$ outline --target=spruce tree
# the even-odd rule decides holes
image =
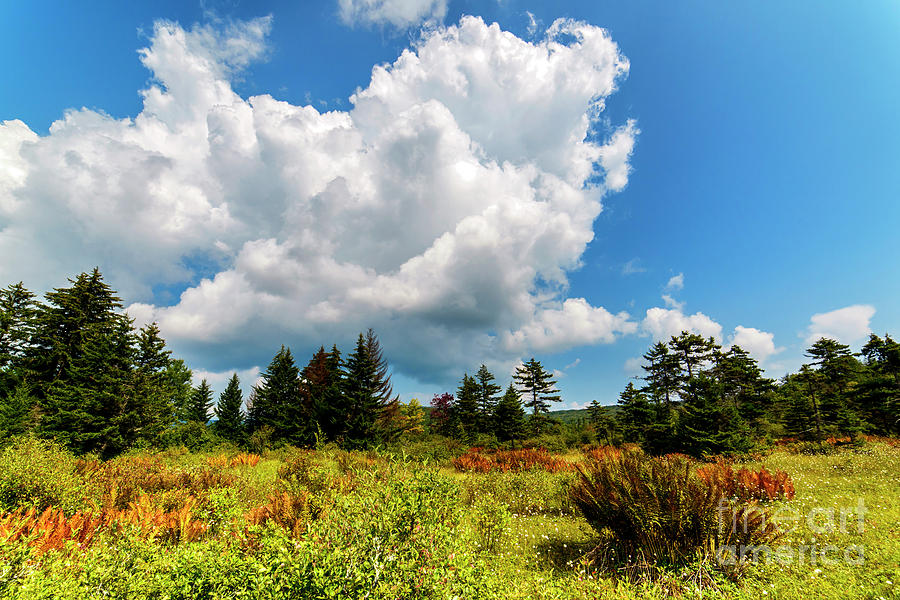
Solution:
[[[59,288],[46,294],[46,303],[39,306],[35,319],[35,335],[25,357],[30,380],[42,412],[40,428],[44,435],[54,436],[76,453],[96,452],[109,457],[128,446],[130,423],[141,399],[133,397],[134,337],[130,320],[120,312],[122,306],[120,300],[104,281],[98,269],[89,274],[83,273],[77,277],[69,288]]]
[[[187,417],[187,421],[201,423],[205,425],[209,420],[209,412],[212,407],[212,401],[213,393],[206,379],[203,379],[199,385],[194,389],[191,395]]]
[[[599,440],[603,440],[609,445],[613,445],[613,437],[617,428],[615,419],[610,414],[608,410],[595,399],[591,403],[588,408],[589,414],[589,420],[595,431]]]
[[[193,374],[182,359],[171,359],[167,365],[163,377],[168,396],[168,404],[172,406],[173,412],[173,420],[178,423],[186,423],[190,405],[190,400],[193,390],[192,384]]]
[[[0,399],[12,392],[24,377],[23,360],[27,350],[30,346],[35,327],[36,303],[33,294],[19,282],[0,290]]]
[[[630,381],[620,395],[618,403],[621,407],[618,420],[626,443],[637,443],[646,447],[651,428],[656,418],[656,411],[644,393],[633,385]]]
[[[646,373],[644,379],[647,383],[647,390],[658,404],[664,402],[667,409],[671,409],[672,399],[678,392],[680,380],[679,371],[679,360],[677,355],[670,351],[668,346],[662,342],[657,342],[643,357],[648,363],[642,367]]]
[[[758,433],[762,433],[765,420],[772,406],[774,384],[770,379],[764,378],[756,360],[738,346],[732,346],[728,351],[720,356],[713,370],[713,375],[719,383],[724,401],[731,403],[738,412],[743,420],[754,427]]]
[[[169,370],[172,359],[156,323],[152,323],[140,329],[137,338],[133,387],[134,392],[126,410],[127,416],[122,435],[132,444],[142,441],[149,444],[157,443],[160,435],[175,421],[175,408],[174,399],[178,392],[169,376]]]
[[[837,434],[844,433],[856,434],[864,427],[856,408],[851,392],[862,369],[860,363],[852,354],[848,346],[828,338],[822,338],[813,343],[806,353],[812,360],[808,367],[817,373],[816,381],[820,398],[819,406],[822,416],[822,421],[831,433]]]
[[[521,403],[519,394],[511,383],[505,393],[498,402],[495,408],[495,433],[498,439],[502,441],[510,441],[518,439],[522,437],[524,432],[524,427],[525,413]]]
[[[36,417],[35,413],[36,405],[36,400],[31,396],[29,387],[26,383],[22,382],[8,394],[0,399],[0,440],[13,436],[20,435],[30,431],[34,425]]]
[[[348,412],[345,432],[345,444],[350,447],[364,447],[395,433],[378,427],[379,423],[383,424],[382,414],[386,407],[395,407],[398,401],[396,397],[392,397],[392,388],[388,371],[388,366],[374,332],[370,328],[366,335],[360,334],[354,351],[347,358],[345,366],[344,393]]]
[[[468,440],[472,440],[479,429],[480,420],[479,417],[479,387],[477,381],[472,377],[465,373],[463,378],[457,391],[455,406],[455,416],[461,430],[461,435]]]
[[[215,430],[221,437],[235,443],[240,443],[244,437],[244,416],[242,410],[242,393],[238,376],[235,372],[230,379],[225,389],[220,395],[215,410],[216,417]]]
[[[474,377],[478,386],[478,430],[482,433],[490,433],[493,429],[493,422],[495,407],[498,401],[497,395],[502,391],[502,387],[494,383],[495,378],[483,363]]]
[[[299,370],[294,361],[290,350],[283,345],[261,377],[262,381],[257,387],[253,405],[253,423],[256,428],[270,427],[273,441],[298,445],[308,444],[310,440],[306,437],[310,429],[304,401],[300,387]]]
[[[732,403],[723,401],[719,384],[710,376],[702,373],[689,380],[688,398],[684,404],[684,410],[678,421],[679,442],[681,451],[696,457],[745,451],[752,447],[749,431]]]
[[[530,422],[530,426],[534,434],[540,434],[546,420],[546,415],[549,411],[550,402],[557,402],[561,401],[558,390],[554,387],[557,383],[551,379],[551,373],[547,372],[539,361],[532,357],[528,362],[518,367],[513,377],[520,393],[525,397],[524,406],[532,411]]]
[[[858,397],[860,410],[864,413],[873,433],[884,435],[897,435],[900,431],[900,344],[886,334],[883,339],[873,333],[869,340],[863,347],[861,353],[865,360],[865,369],[862,375]]]
[[[343,434],[348,412],[341,388],[343,384],[343,371],[341,367],[341,353],[334,345],[329,353],[323,345],[311,358],[300,374],[301,387],[311,414],[310,422],[313,429],[313,437],[321,430],[327,440],[333,441],[339,439]]]

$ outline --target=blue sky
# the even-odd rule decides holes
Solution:
[[[173,348],[217,384],[233,368],[249,379],[286,342],[304,359],[319,343],[349,348],[356,330],[374,324],[395,363],[395,387],[407,398],[453,389],[460,374],[487,361],[502,379],[517,359],[535,356],[558,371],[566,406],[613,402],[653,338],[681,326],[752,344],[772,377],[798,366],[810,337],[828,334],[858,347],[868,331],[899,333],[900,183],[900,49],[900,7],[891,2],[849,3],[450,2],[423,0],[419,14],[396,16],[391,0],[333,2],[94,3],[89,11],[70,3],[20,3],[0,9],[0,121],[21,120],[26,127],[0,128],[0,247],[3,283],[20,280],[40,291],[99,264],[139,320],[158,319]],[[514,198],[499,208],[521,216],[538,204],[514,204],[523,193],[551,194],[552,212],[572,229],[547,231],[539,247],[521,255],[513,233],[481,214],[491,198],[472,200],[467,188],[438,187],[445,172],[418,161],[436,149],[481,162],[477,185]],[[529,132],[571,125],[598,94],[604,109],[591,114],[590,139],[612,161],[593,185],[544,154]],[[185,148],[214,139],[223,97],[237,114],[250,114],[250,98],[266,95],[285,104],[253,103],[254,119],[222,121],[220,145],[240,147],[254,127],[254,167],[244,174],[230,153],[198,167]],[[575,81],[569,90],[528,88],[528,69],[548,68],[543,56],[531,53],[559,17],[579,23],[556,38],[569,49],[555,81]],[[499,79],[521,67],[520,97],[497,98],[487,83],[463,97],[441,89],[449,72]],[[283,124],[269,131],[265,119],[308,103],[316,108],[315,127],[335,127],[352,138],[304,138]],[[334,225],[297,206],[349,206],[370,192],[377,211],[346,214],[332,237],[316,235]],[[197,55],[213,65],[210,81],[225,81],[237,98],[177,82]],[[383,88],[370,87],[373,66],[391,64],[406,50],[418,53],[428,39],[435,57],[418,68],[393,65]],[[499,256],[489,266],[523,270],[523,277],[491,291],[492,272],[467,247]],[[552,193],[521,178],[529,167],[564,178],[570,186]],[[457,227],[466,215],[510,245],[498,250]],[[627,72],[581,79],[586,67],[617,56],[628,61]],[[616,48],[580,49],[572,37],[592,34],[601,26]],[[491,52],[522,52],[521,60],[495,68],[475,63]],[[449,44],[446,31],[461,31],[463,14],[481,18],[463,43]],[[343,159],[347,165],[310,193],[304,181]],[[155,86],[169,95],[153,111],[139,91]],[[392,152],[360,167],[355,142],[373,156],[391,143]],[[175,133],[163,140],[157,128],[137,122],[142,112]],[[223,168],[236,177],[223,192],[212,179]],[[84,106],[81,116],[50,133],[51,123]],[[513,37],[509,44],[486,33],[493,22]],[[310,236],[330,254],[309,254]],[[148,47],[154,74],[136,52]],[[425,129],[451,141],[436,147]],[[561,200],[581,193],[577,211]],[[498,175],[505,159],[520,171]],[[438,244],[442,232],[452,233],[452,246]],[[628,184],[604,181],[615,170]],[[428,81],[409,85],[404,72]],[[362,89],[364,109],[350,99]],[[397,291],[398,299],[372,301]],[[559,145],[560,156],[576,147]]]

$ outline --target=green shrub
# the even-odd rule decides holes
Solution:
[[[504,503],[489,495],[485,495],[478,498],[468,510],[469,517],[472,523],[479,549],[490,552],[494,552],[499,548],[511,522],[511,515]]]
[[[75,511],[82,498],[80,480],[76,473],[76,462],[74,457],[60,445],[53,441],[40,439],[29,435],[16,438],[0,452],[0,508],[8,512],[20,507],[33,507],[41,511],[50,506],[60,507],[67,511]]]

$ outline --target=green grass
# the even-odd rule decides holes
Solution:
[[[0,598],[353,598],[366,596],[373,598],[656,598],[675,597],[812,599],[841,598],[899,598],[900,590],[900,449],[872,442],[859,449],[843,449],[832,455],[805,456],[778,451],[751,466],[785,470],[793,477],[797,494],[793,501],[776,503],[773,507],[822,518],[830,509],[855,508],[860,497],[867,508],[862,532],[852,520],[847,531],[812,531],[806,523],[777,542],[795,550],[791,564],[764,562],[722,569],[710,558],[676,568],[635,570],[630,574],[596,571],[584,558],[598,542],[598,536],[574,510],[567,495],[572,473],[460,474],[445,465],[423,465],[412,459],[375,457],[332,450],[311,454],[313,474],[324,482],[320,502],[325,508],[299,539],[274,525],[247,527],[240,518],[278,488],[277,471],[291,455],[282,451],[269,454],[257,466],[229,469],[238,479],[230,488],[207,491],[196,517],[220,522],[198,541],[178,544],[147,540],[127,528],[105,533],[87,549],[34,554],[23,540],[0,542]],[[855,545],[864,547],[864,564],[798,562],[796,548],[813,545],[843,549]],[[206,464],[207,455],[169,452],[163,455],[171,469],[198,470]],[[68,482],[67,507],[86,506],[80,482]],[[353,483],[336,492],[341,476]],[[9,472],[17,463],[0,461]]]

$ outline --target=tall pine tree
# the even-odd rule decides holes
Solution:
[[[493,424],[494,412],[498,399],[497,395],[501,392],[502,387],[494,383],[495,378],[483,363],[474,377],[478,386],[478,430],[482,433],[490,433],[493,429]]]
[[[253,401],[251,421],[256,429],[264,427],[271,428],[273,441],[303,446],[311,441],[306,437],[309,431],[309,423],[304,420],[306,413],[304,400],[301,393],[299,372],[290,350],[283,345],[261,377],[262,381],[258,384]]]
[[[39,306],[35,319],[35,333],[32,346],[26,353],[27,369],[43,414],[40,427],[44,434],[56,437],[76,453],[97,452],[105,456],[113,455],[127,447],[129,439],[123,435],[140,399],[131,396],[134,355],[134,337],[129,319],[121,312],[121,301],[104,281],[98,269],[94,269],[90,274],[84,273],[77,277],[69,288],[59,288],[46,294],[47,303]]]
[[[472,377],[465,373],[456,394],[456,402],[454,407],[456,420],[460,428],[460,432],[463,438],[470,441],[474,439],[476,433],[478,432],[480,423],[479,414],[479,387],[477,381]]]
[[[364,447],[397,433],[395,429],[388,430],[382,417],[386,408],[394,408],[399,400],[393,396],[388,364],[373,330],[369,329],[365,335],[359,334],[356,348],[347,358],[345,366],[344,392],[348,411],[345,442],[349,447]]]
[[[551,379],[551,373],[547,372],[539,361],[532,357],[529,361],[518,367],[513,377],[521,394],[525,397],[524,406],[532,411],[530,422],[530,427],[535,434],[539,434],[543,430],[549,408],[551,402],[561,402],[559,391],[555,388],[556,382]]]
[[[498,439],[502,441],[510,441],[518,439],[522,437],[524,433],[524,427],[525,413],[521,403],[519,394],[511,383],[496,405],[494,422],[495,424],[495,433]]]
[[[216,433],[223,438],[235,443],[241,443],[244,438],[244,416],[242,410],[242,393],[238,376],[235,372],[230,379],[225,389],[220,395],[215,410],[216,417],[215,428]]]
[[[199,385],[192,391],[187,417],[187,421],[207,424],[209,420],[209,412],[212,407],[212,401],[213,393],[206,379],[203,379]]]

